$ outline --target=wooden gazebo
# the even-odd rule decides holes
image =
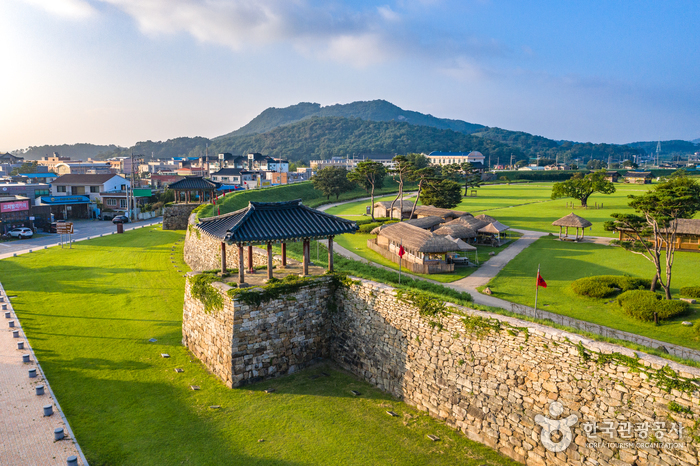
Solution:
[[[220,184],[206,179],[202,177],[188,176],[183,179],[169,185],[169,189],[172,189],[175,193],[175,201],[178,203],[192,203],[192,194],[195,193],[198,197],[199,201],[196,203],[203,203],[212,199],[215,195],[215,191],[219,188]]]
[[[562,240],[569,240],[568,233],[569,228],[576,228],[576,235],[574,241],[579,241],[583,239],[585,234],[585,228],[591,227],[592,223],[585,219],[577,215],[572,212],[572,213],[552,223],[553,226],[560,226],[559,239]],[[562,237],[562,229],[565,228],[565,233]],[[579,238],[579,227],[581,230],[581,235]]]
[[[294,201],[265,203],[259,202],[250,202],[248,207],[231,213],[202,220],[197,227],[206,233],[221,240],[221,265],[222,273],[226,272],[226,259],[225,248],[226,244],[237,246],[239,255],[238,280],[240,284],[245,283],[244,247],[248,246],[248,256],[249,272],[253,271],[253,245],[267,245],[267,279],[273,278],[272,244],[281,244],[282,254],[282,266],[286,266],[286,243],[303,241],[303,251],[302,274],[307,276],[310,259],[310,240],[328,239],[328,270],[333,272],[333,237],[340,234],[353,233],[359,229],[355,222],[338,217],[307,207],[299,199]]]

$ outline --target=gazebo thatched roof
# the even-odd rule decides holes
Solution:
[[[577,215],[572,212],[572,213],[552,223],[553,226],[567,227],[578,228],[586,228],[592,226],[592,223],[585,219]]]
[[[444,224],[439,228],[433,231],[434,234],[439,235],[449,235],[456,238],[475,238],[477,235],[477,231],[463,224],[450,222],[450,224]]]
[[[509,226],[504,225],[497,221],[495,221],[490,223],[486,226],[479,229],[478,232],[482,233],[486,233],[499,234],[509,229]]]
[[[389,225],[379,231],[379,235],[397,244],[402,244],[404,248],[412,252],[417,252],[441,254],[460,250],[459,246],[454,242],[449,240],[443,236],[436,235],[431,232],[409,224],[405,222],[400,222]]]
[[[445,222],[445,220],[443,217],[435,216],[430,216],[426,217],[418,218],[416,219],[406,220],[405,223],[425,229],[429,229],[435,226]]]
[[[490,223],[475,217],[462,216],[450,222],[448,222],[444,225],[460,224],[468,227],[476,231],[488,225]]]

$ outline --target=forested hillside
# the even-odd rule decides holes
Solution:
[[[306,161],[314,159],[325,159],[336,156],[343,157],[357,155],[364,153],[382,153],[403,154],[415,152],[428,153],[435,150],[448,151],[480,151],[495,164],[499,160],[504,163],[513,154],[515,161],[524,157],[519,149],[510,147],[504,144],[454,131],[391,121],[380,122],[334,117],[314,117],[289,125],[261,134],[229,137],[213,140],[209,151],[239,153],[256,152],[293,161]]]
[[[497,128],[487,128],[487,129],[474,134],[474,135],[500,142],[519,149],[526,155],[532,158],[537,156],[554,159],[558,157],[560,161],[571,159],[589,160],[592,158],[606,161],[610,155],[616,160],[633,159],[634,155],[644,154],[644,150],[628,146],[608,144],[578,143],[568,141],[556,141],[527,133],[510,131]]]
[[[693,142],[680,140],[671,140],[667,141],[661,141],[661,149],[660,153],[662,156],[675,155],[681,155],[692,154],[700,150],[699,146]],[[656,141],[650,141],[646,142],[636,142],[628,144],[631,147],[638,148],[643,150],[648,153],[655,153],[658,142]]]
[[[99,145],[82,143],[76,144],[50,145],[33,146],[23,149],[12,151],[13,154],[23,157],[27,160],[38,160],[46,156],[52,156],[55,151],[62,156],[72,157],[72,159],[85,160],[88,158],[96,158],[98,155],[110,153],[125,149],[114,145]]]
[[[470,123],[460,120],[437,118],[431,115],[413,111],[404,110],[399,107],[384,100],[374,100],[332,105],[323,107],[317,103],[301,103],[284,108],[268,108],[246,125],[237,130],[215,139],[221,139],[229,137],[263,133],[278,127],[294,123],[307,118],[315,117],[329,117],[358,118],[370,121],[391,121],[404,122],[415,125],[428,126],[443,129],[447,129],[468,134],[486,128],[482,125]]]

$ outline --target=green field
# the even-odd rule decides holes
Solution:
[[[551,312],[564,315],[671,343],[700,350],[700,342],[692,327],[682,326],[681,321],[700,322],[699,305],[692,306],[690,314],[663,322],[658,327],[652,323],[640,322],[626,315],[613,298],[598,299],[582,297],[573,293],[570,288],[571,282],[581,277],[599,275],[628,275],[646,278],[653,277],[653,266],[641,256],[627,252],[623,248],[583,243],[561,242],[551,237],[545,237],[538,240],[515,257],[488,285],[495,297],[530,306],[534,306],[535,280],[538,264],[541,264],[541,274],[548,284],[547,289],[539,288],[538,308]],[[691,252],[677,252],[673,269],[672,290],[676,299],[681,286],[700,286],[700,254]]]
[[[516,464],[488,448],[468,440],[464,436],[331,365],[315,366],[293,375],[238,389],[228,389],[181,346],[181,329],[184,285],[182,251],[183,233],[145,228],[77,243],[72,250],[53,248],[0,261],[0,275],[8,296],[16,295],[12,302],[20,321],[82,448],[91,465],[295,465],[445,465]],[[425,435],[436,434],[443,440],[434,444]],[[386,410],[394,410],[400,417],[388,417]],[[189,385],[200,385],[201,391],[191,391]],[[361,391],[362,395],[354,398],[349,390]],[[329,377],[309,378],[324,371]],[[269,395],[263,391],[271,386],[277,390]],[[183,368],[185,373],[175,373],[175,367]],[[160,353],[168,353],[171,358],[161,358]]]

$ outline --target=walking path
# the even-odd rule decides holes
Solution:
[[[9,300],[0,283],[0,307],[2,311],[3,328],[0,332],[0,462],[2,465],[63,466],[69,464],[85,466],[88,464],[52,391],[30,346]],[[55,431],[62,427],[65,437],[60,440],[55,440]],[[36,387],[44,385],[44,395],[36,395]],[[36,378],[30,378],[28,372],[32,369],[36,369]],[[53,414],[45,416],[45,406],[50,406]],[[24,349],[18,349],[18,342],[23,343]],[[29,357],[29,362],[22,362],[25,355]],[[76,463],[67,463],[72,456]],[[19,339],[14,337],[13,331],[18,332]],[[15,327],[8,327],[12,321]]]

